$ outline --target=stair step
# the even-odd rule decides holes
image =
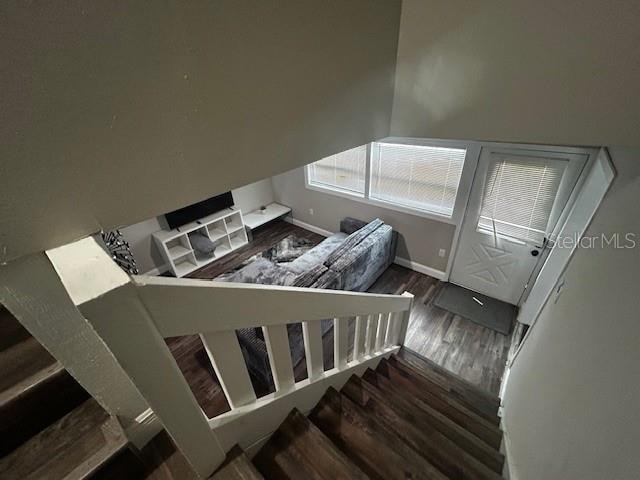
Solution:
[[[451,389],[450,384],[444,384],[428,373],[411,365],[407,362],[393,355],[388,361],[395,367],[407,372],[411,375],[418,375],[425,383],[431,387],[430,390],[433,394],[441,396],[447,396],[454,399],[489,422],[497,426],[499,425],[500,419],[497,415],[497,408],[494,412],[492,407],[488,409],[486,405],[476,400],[471,400],[465,396],[458,395],[455,389]]]
[[[0,305],[0,352],[1,352],[29,338],[30,334],[13,316],[4,306]]]
[[[254,458],[254,463],[261,472],[269,478],[309,478],[328,479],[343,478],[364,480],[369,478],[354,464],[312,423],[295,408],[267,443]],[[287,454],[280,466],[279,456],[285,450]],[[292,458],[296,463],[295,469],[290,467]]]
[[[443,385],[454,396],[458,398],[463,398],[473,403],[490,415],[497,416],[498,410],[500,406],[500,399],[496,396],[482,389],[459,376],[451,372],[429,359],[424,357],[403,346],[395,357],[402,360],[413,367],[432,381]]]
[[[40,375],[31,377],[31,383],[23,385],[23,389],[15,388],[5,392],[0,403],[0,457],[4,456],[70,412],[89,398],[88,394],[57,362],[53,367],[42,370]]]
[[[176,446],[171,438],[165,430],[162,430],[142,449],[141,454],[143,461],[147,467],[146,480],[198,480],[198,477],[182,453]]]
[[[260,480],[264,478],[254,466],[240,447],[236,445],[228,453],[224,463],[221,465],[211,478],[214,480]]]
[[[397,386],[384,376],[369,369],[363,375],[363,386],[376,389],[391,405],[396,406],[411,415],[416,425],[420,428],[434,428],[444,435],[484,464],[497,473],[502,473],[504,462],[504,457],[497,449],[493,448],[467,430],[419,399],[408,395],[404,395],[398,391]]]
[[[348,398],[330,387],[321,400],[311,413],[309,419],[328,437],[355,463],[371,478],[383,480],[412,478],[417,479],[447,479],[444,474],[405,443],[392,431],[388,429],[367,412]]]
[[[6,480],[18,480],[50,478],[55,479],[80,479],[87,478],[126,446],[127,441],[117,421],[109,416],[93,399],[89,399],[72,411],[0,460],[0,477]]]
[[[422,423],[407,410],[388,401],[382,392],[355,375],[343,386],[342,392],[376,418],[378,422],[382,423],[416,451],[451,479],[460,480],[476,479],[481,480],[500,480],[501,476],[487,467],[436,429],[427,424]]]
[[[376,371],[389,379],[400,388],[405,390],[407,395],[412,395],[426,403],[441,413],[468,430],[492,447],[499,449],[502,437],[502,433],[498,427],[484,419],[455,400],[448,397],[441,397],[432,393],[428,384],[418,375],[413,375],[396,368],[383,358],[378,365]]]
[[[110,480],[114,479],[123,480],[137,480],[146,478],[146,468],[143,462],[133,450],[125,446],[113,455],[105,462],[87,477],[93,480]]]
[[[32,336],[0,352],[0,404],[8,398],[14,396],[16,391],[21,391],[60,368],[55,359]]]

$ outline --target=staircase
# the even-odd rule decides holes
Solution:
[[[307,418],[295,408],[251,461],[239,448],[235,447],[212,478],[220,480],[243,479],[389,479],[500,479],[504,461],[499,449],[502,435],[497,414],[499,403],[497,399],[403,347],[396,356],[381,360],[375,371],[369,368],[361,378],[354,374],[339,392],[330,387]]]
[[[119,269],[93,239],[85,239],[46,253],[74,305],[101,338],[148,403],[198,478],[327,478],[374,478],[499,479],[505,459],[499,452],[502,437],[497,416],[499,401],[402,347],[414,299],[412,294],[393,295],[248,284],[234,284],[144,276],[128,276]],[[231,410],[211,418],[206,417],[167,347],[165,338],[188,335],[199,335]],[[257,397],[235,331],[245,328],[261,328],[276,392]],[[301,321],[308,379],[295,381],[287,325]],[[324,371],[321,321],[333,318],[334,337],[333,368]],[[262,447],[251,461],[236,445]]]
[[[143,473],[142,464],[138,461],[131,462],[128,458],[132,454],[127,441],[117,421],[106,413],[102,408],[67,372],[20,324],[5,308],[0,306],[0,478],[5,480],[20,479],[142,478],[136,475]],[[107,474],[116,465],[128,476],[113,477]]]

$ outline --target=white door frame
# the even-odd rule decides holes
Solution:
[[[585,175],[580,189],[576,194],[573,204],[568,209],[563,222],[558,229],[560,237],[568,237],[572,239],[569,245],[558,246],[552,249],[542,268],[534,285],[531,289],[528,297],[523,304],[518,316],[518,321],[531,326],[536,320],[573,255],[578,245],[572,240],[582,238],[615,176],[615,171],[606,149],[602,148]]]
[[[575,200],[577,193],[584,182],[588,168],[593,162],[598,149],[594,148],[545,145],[537,145],[522,143],[482,142],[469,142],[469,145],[474,145],[477,149],[477,156],[473,165],[473,175],[469,175],[471,183],[466,190],[466,198],[464,202],[464,206],[455,224],[456,225],[451,248],[443,281],[448,281],[452,270],[454,261],[458,252],[459,240],[463,222],[466,215],[471,191],[471,186],[476,179],[477,170],[480,154],[483,148],[517,149],[539,151],[550,151],[560,153],[576,154],[587,155],[585,166],[579,176],[575,186],[569,197],[566,205],[558,220],[557,224],[562,225]]]
[[[503,398],[509,378],[510,371],[524,345],[534,330],[536,322],[543,309],[555,292],[556,299],[559,293],[557,286],[561,284],[561,280],[577,247],[577,242],[584,234],[591,223],[615,178],[616,173],[607,150],[603,146],[591,158],[581,178],[582,182],[577,190],[572,206],[568,208],[559,235],[563,237],[569,235],[576,239],[571,248],[554,248],[544,264],[528,298],[524,301],[517,318],[519,322],[531,326],[521,341],[506,366],[502,380],[499,397]]]
[[[495,142],[488,141],[456,140],[436,138],[388,136],[379,141],[398,143],[404,143],[413,145],[444,146],[466,148],[468,152],[465,161],[453,215],[451,219],[446,221],[437,218],[433,220],[455,225],[455,228],[445,271],[437,277],[446,282],[449,278],[457,251],[462,224],[467,210],[471,187],[475,178],[478,162],[482,148],[513,148],[542,151],[550,150],[556,152],[588,155],[586,166],[590,165],[598,151],[598,148],[543,145],[537,145],[525,143]],[[577,184],[572,193],[558,223],[564,222],[564,216],[575,200],[575,194],[584,180],[585,168],[579,178]],[[360,199],[350,198],[356,201],[369,203]]]

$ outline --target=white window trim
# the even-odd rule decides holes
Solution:
[[[444,140],[392,137],[387,137],[376,142],[426,146],[456,148],[465,149],[466,153],[461,177],[457,192],[452,215],[450,216],[422,210],[371,198],[369,194],[370,187],[371,149],[371,143],[367,144],[367,153],[365,171],[365,195],[349,192],[328,186],[322,186],[311,183],[309,179],[308,166],[304,166],[305,185],[307,189],[341,197],[358,202],[386,209],[454,225],[459,226],[464,215],[480,151],[480,144],[476,142],[465,142]]]

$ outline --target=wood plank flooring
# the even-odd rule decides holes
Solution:
[[[369,291],[375,293],[400,293],[408,291],[414,294],[415,299],[405,344],[410,349],[494,395],[498,394],[512,335],[505,336],[433,305],[433,300],[444,284],[439,280],[394,264],[385,271]],[[165,339],[201,407],[210,418],[230,409],[199,337],[195,335]],[[287,236],[294,233],[307,239],[314,244],[320,243],[324,237],[283,221],[277,221],[255,230],[253,241],[222,259],[190,274],[190,278],[211,279],[238,266],[248,258],[269,248]],[[323,339],[325,370],[333,367],[333,335],[330,331]],[[270,386],[261,385],[256,379],[252,379],[257,396],[261,396],[271,392]],[[306,366],[303,359],[295,369],[296,381],[306,378]],[[353,342],[354,321],[349,324],[350,346]]]
[[[433,300],[446,283],[433,278],[394,264],[383,273],[369,291],[377,293],[400,293],[407,291],[415,295],[415,299],[405,342],[405,346],[477,386],[493,394],[498,395],[511,341],[511,335],[506,336],[435,306]]]

